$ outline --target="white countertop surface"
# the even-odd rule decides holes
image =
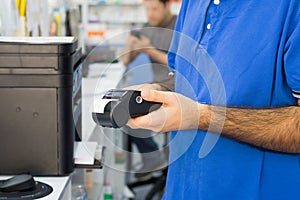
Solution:
[[[71,195],[71,186],[70,176],[65,176],[67,177],[35,177],[34,179],[37,181],[45,183],[49,185],[53,188],[53,192],[47,196],[43,198],[40,199],[42,200],[55,200],[53,199],[64,200],[65,194],[66,193],[70,193],[66,195],[70,197]]]
[[[34,180],[40,182],[45,183],[49,185],[53,188],[53,190],[48,196],[38,199],[41,200],[60,200],[71,199],[71,183],[70,176],[66,176],[64,177],[34,177]],[[9,178],[12,176],[0,176],[0,180],[4,180]]]

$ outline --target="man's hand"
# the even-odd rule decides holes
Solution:
[[[161,108],[146,115],[129,120],[128,125],[132,128],[140,128],[147,129],[151,130],[155,132],[167,132],[172,130],[198,129],[198,124],[200,112],[199,113],[200,104],[182,95],[172,92],[165,92],[153,90],[142,90],[142,98],[148,101],[161,102],[162,104]]]
[[[138,53],[145,52],[147,48],[153,48],[153,46],[151,44],[150,39],[142,35],[141,36],[140,38],[134,37],[136,36],[129,35],[128,40],[127,38],[126,48],[128,52],[129,50],[131,54],[131,51],[138,52]]]
[[[133,36],[130,36],[136,38],[131,40],[132,44],[132,48],[133,50],[138,52],[141,53],[146,53],[148,48],[154,48],[151,44],[150,39],[142,35],[140,36],[142,37],[138,38]]]
[[[127,40],[126,47],[121,57],[122,63],[126,66],[135,59],[138,54],[143,53],[147,54],[150,58],[158,63],[165,65],[167,65],[168,60],[167,59],[167,53],[153,47],[151,43],[150,39],[145,36],[141,35],[140,38],[130,35]]]
[[[139,53],[139,52],[134,50],[134,45],[138,40],[139,39],[131,35],[127,38],[126,47],[122,54],[121,59],[124,65],[126,66],[136,58],[136,57]]]
[[[138,54],[143,53],[151,54],[152,53],[148,51],[154,50],[154,48],[151,44],[149,39],[146,37],[142,35],[140,39],[134,36],[130,35],[129,36],[126,43],[126,47],[121,58],[122,61],[125,66],[126,66],[135,59]],[[165,61],[166,59],[162,60]],[[152,56],[150,55],[149,55],[150,57]],[[164,61],[163,65],[165,63]]]
[[[247,143],[264,149],[288,153],[300,153],[300,108],[298,105],[263,109],[230,107],[212,106],[201,104],[179,94],[171,92],[163,92],[152,90],[142,90],[142,96],[145,100],[157,102],[161,102],[163,107],[146,115],[129,120],[128,125],[133,128],[140,128],[149,129],[158,132],[167,132],[173,130],[177,130],[198,129],[215,133],[220,134],[225,137],[241,142]]]
[[[139,41],[140,40],[136,37],[131,35],[129,35],[129,38],[128,36],[126,44],[127,50],[131,51],[129,50],[134,50],[135,44],[135,43]]]

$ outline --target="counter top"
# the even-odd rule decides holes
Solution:
[[[34,177],[34,180],[40,182],[45,183],[52,187],[53,189],[53,191],[47,196],[39,199],[42,200],[70,200],[71,198],[71,185],[70,176],[66,176],[64,177]],[[0,176],[0,180],[4,180],[10,178],[10,176]]]

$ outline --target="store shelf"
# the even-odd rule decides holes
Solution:
[[[89,6],[108,6],[106,7],[113,6],[119,6],[117,7],[122,6],[130,6],[135,7],[144,5],[141,3],[89,3]]]

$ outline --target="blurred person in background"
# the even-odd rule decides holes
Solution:
[[[145,7],[148,21],[141,29],[132,31],[127,40],[127,44],[121,59],[124,65],[128,68],[133,68],[133,73],[135,73],[135,68],[141,67],[142,70],[139,70],[137,77],[146,79],[149,78],[150,74],[142,69],[145,63],[145,58],[142,62],[137,62],[139,57],[146,56],[146,63],[152,67],[150,67],[154,78],[149,82],[160,82],[164,83],[166,88],[173,88],[173,79],[168,76],[167,55],[172,38],[174,26],[176,22],[177,16],[171,13],[171,2],[168,0],[146,0],[143,2]],[[167,166],[167,156],[161,151],[159,149],[158,145],[152,137],[155,133],[151,131],[143,129],[132,129],[128,127],[124,127],[125,131],[129,136],[131,141],[137,146],[138,150],[141,154],[142,162],[142,166],[136,170],[136,178],[143,180],[151,178],[151,171],[161,169]],[[133,84],[125,81],[121,87],[127,87]],[[126,80],[126,73],[125,75],[124,74]]]

